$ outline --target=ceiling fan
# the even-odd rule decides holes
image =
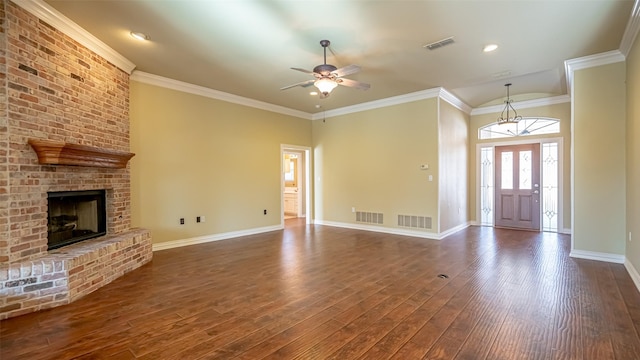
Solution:
[[[284,90],[297,86],[306,87],[313,85],[317,87],[320,93],[320,99],[327,98],[333,89],[339,85],[365,90],[370,88],[369,84],[353,80],[342,78],[344,76],[356,73],[362,69],[357,65],[349,65],[339,69],[332,65],[326,63],[326,52],[327,48],[330,44],[330,40],[321,40],[320,44],[324,49],[324,63],[317,66],[311,71],[299,68],[290,68],[292,69],[313,75],[315,79],[305,81],[280,88]]]

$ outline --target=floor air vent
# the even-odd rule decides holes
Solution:
[[[403,227],[415,228],[424,229],[432,229],[432,218],[423,216],[402,215],[398,215],[398,226]]]
[[[383,224],[383,214],[381,213],[363,212],[358,211],[357,213],[356,211],[356,222],[370,223],[375,224]]]

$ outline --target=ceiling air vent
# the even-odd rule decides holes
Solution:
[[[425,48],[429,50],[434,50],[454,43],[453,37],[449,37],[436,42],[431,43],[423,46]]]

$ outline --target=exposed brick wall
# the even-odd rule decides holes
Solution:
[[[9,258],[9,190],[8,153],[8,141],[9,137],[8,130],[8,122],[7,113],[8,109],[7,100],[6,71],[6,58],[5,54],[6,44],[6,25],[5,4],[3,0],[0,0],[0,264],[8,262]]]
[[[152,260],[151,234],[145,229],[130,229],[130,169],[110,169],[76,166],[39,165],[35,151],[28,144],[28,139],[47,139],[129,152],[129,74],[120,69],[8,0],[0,0],[0,319],[11,317],[71,302]],[[107,235],[47,252],[47,191],[106,189],[107,204]]]
[[[70,303],[86,295],[150,261],[152,256],[152,243],[149,231],[139,229],[112,236],[107,236],[99,241],[92,241],[79,243],[52,251],[47,255],[31,261],[26,261],[6,267],[0,267],[0,320],[28,313]]]
[[[2,17],[2,51],[0,65],[7,64],[1,81],[6,81],[1,94],[8,99],[2,102],[8,109],[0,109],[6,116],[0,120],[0,196],[5,198],[0,203],[0,240],[0,252],[0,264],[10,264],[43,256],[47,253],[47,191],[107,189],[107,232],[110,236],[130,229],[130,177],[128,169],[110,169],[64,166],[40,166],[34,151],[27,143],[30,138],[55,140],[107,149],[129,151],[129,74],[123,71],[10,1],[0,0],[5,12]]]

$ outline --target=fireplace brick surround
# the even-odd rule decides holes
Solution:
[[[31,139],[53,140],[108,150],[129,152],[129,74],[106,60],[9,0],[0,0],[0,174],[0,319],[11,317],[72,302],[152,260],[151,236],[148,230],[131,228],[130,207],[131,198],[129,168],[118,169],[80,166],[40,165],[35,152],[27,142]],[[105,189],[107,200],[107,235],[47,252],[47,191],[94,190]]]

